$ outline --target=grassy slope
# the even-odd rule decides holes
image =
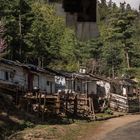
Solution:
[[[32,125],[32,124],[26,120],[28,119],[25,113],[20,111],[20,110],[17,109],[13,103],[12,97],[10,95],[4,94],[1,92],[0,93],[0,140],[2,140],[6,138],[8,136],[17,131],[22,130],[27,127],[33,126]]]
[[[93,131],[96,127],[98,127],[101,122],[95,122],[79,121],[74,122],[76,123],[65,125],[38,125],[35,127],[31,129],[30,128],[20,132],[14,135],[11,139],[12,140],[17,139],[21,139],[26,140],[27,138],[29,139],[33,139],[35,140],[40,139],[44,140],[48,139],[61,140],[77,140],[81,138],[84,139],[89,133],[89,132]],[[91,132],[90,134],[92,134]]]

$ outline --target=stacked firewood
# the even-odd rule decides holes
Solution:
[[[112,92],[110,99],[110,107],[114,110],[122,112],[138,112],[139,110],[139,105],[140,107],[139,102],[139,101],[138,97],[134,96],[136,97],[131,97],[127,96],[125,97],[121,95],[113,94]]]
[[[69,93],[65,94],[65,93],[54,95],[48,95],[44,93],[27,93],[21,100],[21,107],[25,109],[29,112],[38,114],[38,116],[42,116],[43,120],[45,116],[60,115],[62,114],[66,116],[73,116],[86,118],[93,119],[91,120],[95,119],[94,109],[93,104],[93,99],[84,94]]]
[[[65,111],[66,115],[67,115],[71,114],[70,115],[84,118],[95,119],[94,109],[93,104],[93,100],[89,97],[86,96],[88,95],[83,94],[69,93],[71,94],[66,94],[62,96],[59,97],[61,97],[60,101],[61,99],[61,110]]]

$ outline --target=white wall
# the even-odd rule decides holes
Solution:
[[[0,67],[0,80],[5,80],[4,71],[3,69],[2,71]]]
[[[43,91],[46,91],[49,95],[52,91],[52,93],[55,93],[55,77],[50,75],[44,74],[40,73],[42,74],[39,74],[39,89]]]
[[[93,82],[88,82],[88,94],[97,94],[97,86],[96,81],[91,81]]]
[[[61,91],[66,89],[66,81],[65,77],[61,76],[55,76],[55,88],[56,92]]]
[[[106,96],[110,93],[110,89],[111,87],[109,82],[103,81],[97,81],[97,85],[98,85],[105,88],[105,92]]]
[[[7,81],[12,83],[16,83],[22,86],[25,86],[26,84],[26,77],[22,67],[12,66],[7,65],[5,64],[1,64],[0,69],[0,80],[2,80]],[[6,73],[7,71],[8,79],[6,79],[6,78]]]
[[[38,87],[39,89],[39,75],[34,75],[33,82],[33,87]]]
[[[25,89],[28,89],[28,71],[24,70],[22,67],[6,65],[7,64],[1,64],[0,67],[0,80],[2,80],[7,81],[12,83],[16,83],[22,86],[24,86]],[[38,88],[42,91],[46,91],[48,93],[55,93],[55,80],[54,76],[49,75],[41,73],[33,73],[34,75],[33,83],[33,87],[40,87]],[[9,73],[8,74],[8,80],[5,79],[5,72]],[[14,72],[14,74],[13,78],[10,76],[13,74]]]

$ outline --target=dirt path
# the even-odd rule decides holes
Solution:
[[[95,131],[95,129],[93,130],[89,130],[89,132],[86,137],[87,138],[82,139],[85,140],[103,140],[107,133],[111,132],[116,129],[120,127],[122,127],[130,123],[135,122],[140,120],[140,115],[129,115],[125,116],[118,118],[111,119],[106,121],[102,124],[97,127]]]
[[[110,134],[114,132],[113,130],[115,130],[118,128],[122,128],[126,126],[127,125],[131,128],[130,124],[128,123],[136,122],[140,121],[140,115],[126,115],[128,116],[118,117],[120,118],[115,118],[102,122],[80,122],[80,121],[73,124],[67,125],[38,125],[33,128],[28,128],[24,130],[19,132],[12,135],[9,140],[17,140],[21,139],[26,140],[49,140],[47,139],[54,140],[109,140],[107,136],[109,132]],[[119,132],[117,131],[118,133],[116,134],[119,134]],[[139,125],[138,128],[139,130]]]
[[[133,122],[126,125],[122,127],[120,127],[111,132],[109,132],[109,134],[105,135],[107,136],[102,139],[107,140],[140,140],[140,131],[139,133],[140,129],[140,119],[139,121]]]

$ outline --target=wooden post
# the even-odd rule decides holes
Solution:
[[[41,99],[41,93],[39,93],[39,103],[38,112],[38,116],[39,118],[40,111]]]
[[[86,106],[88,103],[87,101],[88,97],[88,82],[86,80]]]
[[[95,114],[94,109],[93,100],[94,99],[90,98],[91,108],[92,116],[93,118],[91,119],[95,120]]]
[[[38,92],[36,92],[36,103],[38,103]]]
[[[74,101],[74,115],[77,116],[77,105],[78,101],[77,96],[76,94]]]
[[[74,82],[74,78],[72,73],[72,82],[71,80],[72,84],[71,89],[71,94],[74,90],[74,85],[75,87]]]
[[[27,112],[29,112],[29,100],[27,98]]]
[[[68,108],[68,104],[69,94],[70,93],[66,94],[66,110],[65,108],[66,112],[65,110],[66,116],[68,112],[67,113]]]
[[[46,95],[45,93],[44,102],[42,115],[42,121],[44,121],[45,108],[46,104]]]
[[[60,112],[60,98],[58,94],[56,102],[56,113],[59,114]]]
[[[16,105],[18,105],[18,88],[17,86],[16,93]]]

